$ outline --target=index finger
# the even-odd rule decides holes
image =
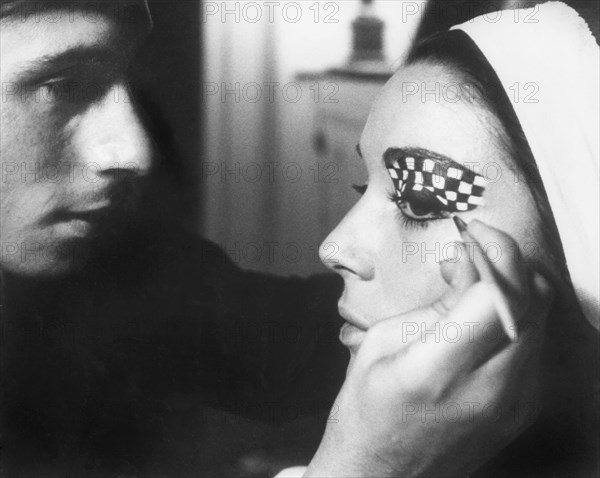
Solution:
[[[414,367],[424,376],[435,380],[442,386],[454,380],[455,377],[468,373],[477,368],[492,355],[509,343],[504,334],[494,303],[492,293],[488,285],[482,282],[478,282],[467,290],[453,309],[439,324],[439,333],[429,335],[419,343],[412,343],[402,358],[398,357],[402,367]]]

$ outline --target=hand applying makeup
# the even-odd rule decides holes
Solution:
[[[458,260],[440,262],[440,273],[449,286],[446,292],[427,306],[380,322],[370,328],[347,375],[346,381],[336,401],[336,423],[329,423],[321,445],[305,476],[454,476],[471,472],[529,426],[535,417],[538,397],[538,366],[545,319],[552,301],[552,292],[548,282],[539,274],[528,270],[518,254],[505,254],[491,265],[496,276],[511,285],[510,290],[498,289],[512,305],[514,317],[519,327],[518,340],[506,340],[495,302],[494,295],[469,256],[465,243],[456,243],[461,251]],[[483,244],[494,242],[506,250],[516,248],[516,243],[510,236],[478,221],[471,221],[467,229],[476,241]],[[437,339],[435,334],[407,333],[415,324],[423,331],[450,324],[461,333],[444,340]],[[461,413],[458,419],[445,419],[439,415],[449,404],[458,404]],[[493,403],[497,412],[493,417],[487,411]],[[522,414],[508,413],[515,409],[529,411]]]
[[[472,258],[480,276],[481,280],[486,282],[492,293],[498,315],[503,325],[506,335],[513,341],[517,339],[517,332],[516,325],[512,316],[511,308],[505,297],[499,289],[499,285],[492,267],[487,257],[480,246],[472,237],[468,231],[468,226],[464,221],[454,214],[451,214],[452,218],[462,238],[468,243],[473,246],[472,253]]]

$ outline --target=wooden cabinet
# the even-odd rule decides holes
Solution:
[[[318,186],[319,207],[319,231],[323,238],[333,229],[359,198],[352,185],[364,185],[367,179],[366,169],[356,150],[372,104],[386,80],[381,77],[357,77],[331,76],[330,81],[338,86],[337,103],[322,103],[317,105],[313,146],[319,162],[323,170],[328,172],[333,180],[320,182]]]
[[[372,104],[389,76],[332,72],[323,75],[298,77],[298,83],[303,91],[311,91],[310,104],[302,110],[297,107],[282,116],[292,117],[289,123],[282,124],[281,155],[285,162],[297,164],[302,172],[302,178],[296,182],[287,182],[277,189],[276,198],[278,208],[277,217],[273,224],[272,236],[281,247],[289,249],[283,260],[275,261],[267,271],[285,275],[296,274],[305,275],[325,270],[318,259],[318,248],[321,243],[357,201],[359,197],[352,184],[365,184],[367,178],[366,169],[356,150]],[[294,251],[298,251],[300,257],[291,257]],[[333,246],[330,253],[336,253]]]

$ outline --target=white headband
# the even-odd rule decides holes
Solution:
[[[470,36],[493,67],[510,98],[538,166],[559,231],[573,285],[585,316],[598,329],[600,325],[599,290],[600,261],[599,252],[599,131],[600,80],[599,47],[584,20],[570,7],[561,2],[549,2],[529,9],[501,11],[495,17],[488,14],[452,28],[462,30]]]

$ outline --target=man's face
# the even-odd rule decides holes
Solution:
[[[126,22],[111,15],[73,10],[46,10],[42,14],[3,19],[0,32],[0,74],[1,78],[0,129],[1,180],[0,189],[1,271],[35,277],[57,275],[70,270],[109,216],[118,214],[123,204],[130,202],[130,193],[138,180],[149,171],[151,154],[150,141],[134,109],[124,74],[131,56],[150,28],[150,19],[137,17]]]

